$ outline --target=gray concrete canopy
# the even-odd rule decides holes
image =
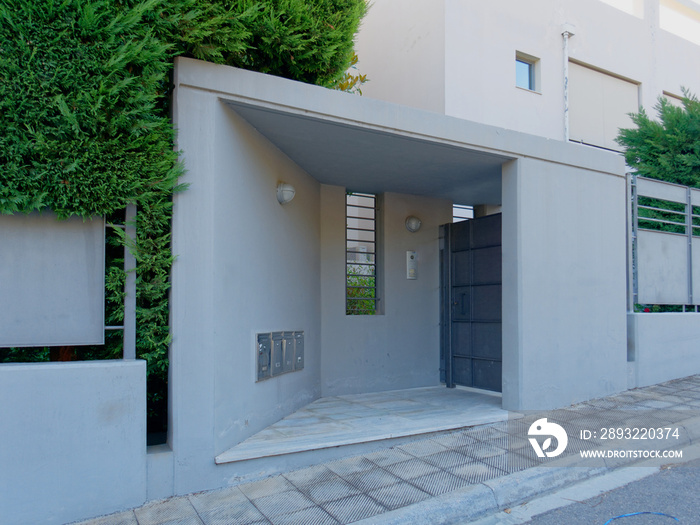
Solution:
[[[210,64],[180,57],[176,63],[188,66],[179,69],[177,83],[180,89],[203,89],[218,96],[225,106],[235,112],[315,179],[325,184],[342,186],[352,190],[378,193],[387,191],[447,199],[460,204],[502,204],[502,166],[508,161],[525,157],[550,161],[605,173],[609,172],[607,154],[595,150],[583,151],[579,146],[430,112],[239,69],[222,70]]]
[[[279,110],[273,110],[235,101],[225,101],[234,110],[303,169],[322,183],[347,187],[352,190],[372,193],[395,192],[444,198],[463,204],[501,204],[501,167],[507,157],[448,144],[345,123],[332,122],[316,117],[293,114]],[[408,113],[417,111],[406,107]]]

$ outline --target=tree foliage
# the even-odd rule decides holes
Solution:
[[[617,141],[625,150],[625,157],[627,164],[642,176],[700,188],[700,103],[696,97],[684,90],[683,107],[674,106],[665,97],[660,97],[655,108],[659,115],[659,120],[652,120],[642,107],[639,113],[630,115],[637,128],[620,130]]]

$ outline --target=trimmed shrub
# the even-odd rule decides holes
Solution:
[[[171,198],[182,170],[173,147],[174,133],[169,119],[172,60],[181,55],[245,68],[329,87],[348,85],[344,76],[353,59],[353,38],[366,9],[365,0],[272,0],[263,2],[220,0],[0,0],[0,213],[26,213],[48,207],[61,217],[102,215],[117,223],[127,203],[138,205],[136,245],[129,245],[137,260],[137,356],[148,361],[149,415],[161,420],[167,386],[169,332],[168,321],[169,274],[173,258],[170,249]],[[106,287],[107,324],[116,325],[123,322],[123,285],[125,277],[120,251],[126,241],[118,228],[108,244]],[[123,349],[120,335],[109,331],[104,348],[82,348],[77,351],[78,358],[119,358]],[[4,350],[0,360],[27,360],[29,349]],[[48,349],[36,349],[36,359],[48,359]]]
[[[655,108],[659,114],[659,121],[650,119],[642,107],[639,113],[630,115],[638,128],[620,130],[617,142],[625,148],[625,158],[628,165],[640,175],[688,186],[700,187],[700,103],[694,95],[684,92],[683,107],[675,106],[661,96]]]

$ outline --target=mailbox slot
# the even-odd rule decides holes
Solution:
[[[257,337],[257,380],[260,381],[269,378],[271,375],[270,365],[271,355],[271,334],[258,334]]]

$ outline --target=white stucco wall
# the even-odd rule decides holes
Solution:
[[[384,286],[380,294],[383,314],[375,315],[345,315],[345,188],[323,185],[322,190],[322,349],[322,395],[327,396],[437,385],[439,381],[439,225],[452,221],[451,201],[390,193],[384,194],[379,217],[383,234],[378,239],[384,262],[380,271],[383,275]],[[406,280],[406,253],[409,249],[417,252],[417,280]],[[416,233],[407,232],[404,221],[410,214],[422,219],[422,228]]]
[[[660,28],[658,0],[645,0],[640,11],[643,17],[633,15],[599,1],[556,0],[480,2],[464,0],[444,0],[432,2],[421,9],[403,8],[403,3],[395,0],[375,0],[364,21],[357,37],[357,48],[360,53],[362,70],[370,80],[362,90],[366,96],[426,109],[437,110],[426,102],[444,96],[444,114],[559,140],[564,140],[564,57],[562,33],[565,24],[574,27],[569,43],[569,59],[592,66],[639,84],[639,101],[650,113],[663,91],[680,94],[682,85],[696,93],[700,92],[700,69],[687,66],[700,60],[700,47]],[[515,84],[515,51],[539,58],[539,85],[537,93],[517,88]],[[405,36],[421,31],[427,32],[429,26],[431,37],[429,63],[442,65],[444,76],[435,78],[441,72],[436,65],[426,75],[420,72],[427,62],[415,51],[420,45]],[[405,63],[404,69],[396,68],[395,63]]]
[[[0,364],[0,522],[14,525],[61,524],[142,505],[146,497],[146,364],[141,360],[58,363]]]
[[[382,0],[370,2],[368,14],[363,21],[356,42],[355,50],[359,59],[356,72],[368,75],[368,82],[361,87],[363,95],[441,113],[445,112],[445,6],[443,0]]]
[[[631,381],[630,388],[641,387],[700,373],[700,320],[697,313],[629,313],[628,318],[629,355],[631,370]]]
[[[520,159],[504,166],[503,180],[503,407],[512,410],[532,410],[549,409],[609,394],[626,389],[626,273],[625,180],[623,176],[580,169],[573,166],[530,159]]]

